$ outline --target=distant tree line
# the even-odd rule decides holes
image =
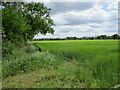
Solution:
[[[52,40],[89,40],[102,39],[120,39],[120,35],[116,34],[109,36],[105,35],[91,36],[87,37],[85,36],[80,38],[78,37],[73,37],[59,38],[43,38],[37,39],[33,39],[33,41],[39,41]]]

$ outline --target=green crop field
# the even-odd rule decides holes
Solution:
[[[25,74],[16,74],[16,76],[10,76],[9,73],[13,74],[12,73],[12,71],[15,70],[12,66],[11,72],[9,69],[11,68],[6,68],[9,66],[4,67],[3,65],[3,68],[4,72],[3,73],[6,77],[3,81],[3,87],[16,87],[21,88],[19,87],[37,88],[35,87],[47,88],[51,87],[52,88],[111,88],[118,84],[118,40],[66,40],[62,41],[31,41],[36,44],[36,46],[43,52],[36,52],[29,54],[24,54],[27,55],[22,57],[29,57],[28,60],[22,60],[21,58],[21,62],[24,61],[23,64],[20,65],[26,64],[25,69],[23,65],[23,67],[25,72]],[[7,65],[13,65],[14,61],[9,63],[9,60],[4,62],[9,64]],[[16,68],[20,68],[17,65],[19,64],[16,60]],[[26,63],[31,61],[30,65]],[[17,69],[18,71],[21,69]],[[18,73],[17,70],[16,73]]]
[[[57,56],[62,60],[65,60],[72,63],[73,65],[73,69],[71,65],[70,69],[71,68],[70,70],[69,67],[66,66],[64,67],[65,62],[64,64],[63,62],[63,67],[65,70],[65,67],[67,72],[67,68],[70,74],[74,74],[73,73],[76,75],[76,79],[80,82],[82,83],[86,83],[88,85],[93,85],[90,87],[97,87],[95,86],[102,87],[111,87],[117,84],[118,76],[117,77],[118,70],[117,72],[118,68],[117,66],[118,60],[118,41],[116,40],[75,40],[69,41],[69,40],[67,41],[48,41],[34,42],[43,50],[47,50],[51,53]],[[74,67],[74,65],[72,62],[72,61],[77,63],[76,67]],[[64,75],[64,70],[63,73]],[[69,78],[69,73],[68,75]],[[73,76],[74,78],[74,75]]]

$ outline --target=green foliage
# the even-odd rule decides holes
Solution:
[[[26,21],[25,20],[25,19],[22,14],[23,13],[19,11],[15,11],[17,10],[13,8],[4,8],[3,11],[2,15],[3,13],[3,20],[2,18],[3,26],[4,29],[3,30],[3,35],[5,35],[5,37],[3,39],[11,41],[13,43],[17,44],[17,45],[24,42],[25,39],[26,41],[26,37],[24,37],[24,35],[27,30],[31,30],[30,25],[28,25]]]
[[[120,39],[120,36],[118,34],[114,34],[113,36],[112,34],[113,39]]]
[[[15,47],[15,45],[9,41],[8,40],[4,41],[6,40],[2,40],[2,52],[3,56],[5,54],[13,53],[12,52]]]
[[[25,4],[24,7],[25,9],[24,14],[26,18],[28,23],[32,26],[32,33],[30,32],[27,33],[31,35],[29,36],[32,36],[32,39],[34,35],[39,33],[40,31],[41,34],[52,33],[53,35],[54,31],[53,28],[50,27],[53,25],[55,25],[53,21],[50,17],[50,15],[49,17],[50,11],[51,9],[46,7],[43,3],[27,3],[29,4]]]
[[[6,42],[10,42],[9,45],[11,42],[11,47],[14,43],[14,46],[17,46],[21,44],[25,44],[28,40],[32,40],[35,35],[39,33],[44,34],[48,33],[52,33],[53,35],[54,31],[53,28],[50,26],[55,25],[53,21],[50,17],[49,14],[51,9],[46,7],[43,3],[32,3],[16,2],[2,2],[2,4],[4,7],[2,10],[2,22],[3,28],[2,33],[3,33],[2,35],[3,39],[5,42],[3,42],[4,46],[6,49],[2,51],[4,51],[9,50],[8,52],[12,51],[8,49],[10,48],[10,44],[7,48],[6,46],[8,46],[4,44],[8,44]]]
[[[53,55],[46,52],[41,52],[41,53],[37,50],[39,49],[34,46],[26,46],[23,48],[18,48],[20,49],[15,48],[13,51],[13,54],[9,55],[11,54],[9,54],[3,57],[3,76],[4,78],[11,75],[12,76],[16,75],[17,74],[22,72],[24,73],[29,71],[38,69],[39,68],[49,68],[54,66],[55,62],[54,56]]]
[[[25,47],[17,48],[13,50],[13,54],[9,54],[3,57],[3,77],[4,75],[3,83],[3,87],[10,88],[109,88],[113,87],[118,84],[118,72],[119,74],[118,67],[118,41],[116,40],[91,40],[93,41],[87,40],[79,40],[71,41],[67,40],[69,41],[48,41],[34,42],[37,47],[36,47],[29,42],[29,43],[30,44]],[[38,52],[38,47],[40,47],[42,51],[43,52]]]

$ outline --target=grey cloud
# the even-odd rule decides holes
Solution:
[[[74,25],[85,24],[89,22],[90,22],[90,20],[86,18],[82,17],[75,17],[69,16],[71,17],[67,16],[66,19],[69,23],[65,25]]]
[[[51,12],[51,16],[52,15],[56,13],[60,13],[61,11],[61,13],[68,12],[73,10],[74,11],[81,11],[92,8],[94,5],[94,3],[92,2],[86,2],[88,3],[84,2],[48,2],[44,4],[50,8],[52,8]]]
[[[78,15],[73,14],[74,12],[71,14],[66,13],[65,15],[61,15],[62,18],[60,18],[68,23],[64,23],[65,26],[66,25],[80,25],[84,24],[93,23],[101,24],[106,22],[110,22],[115,23],[112,25],[110,25],[110,27],[113,26],[118,20],[116,13],[112,13],[108,14],[108,12],[106,15],[102,14],[101,15],[99,14],[92,15],[92,17],[88,16],[90,15],[87,16],[82,15],[82,12],[77,14]],[[63,23],[63,22],[60,23],[59,21],[58,25],[62,25]],[[88,13],[84,14],[86,15]]]
[[[41,38],[52,38],[61,37],[61,38],[69,36],[77,36],[75,37],[90,36],[99,35],[103,34],[110,35],[114,34],[118,32],[117,25],[118,22],[116,21],[118,20],[116,16],[117,13],[116,12],[106,11],[103,9],[98,8],[100,9],[94,7],[95,4],[90,2],[78,2],[80,3],[67,2],[61,3],[63,2],[48,2],[50,3],[45,3],[48,7],[52,8],[52,10],[51,17],[52,15],[54,22],[55,20],[56,26],[54,28],[55,32],[54,35],[48,34],[45,36],[40,35],[36,38],[40,37]]]
[[[118,11],[114,12],[109,13],[111,14],[111,15],[109,19],[109,21],[113,21],[111,22],[119,20],[118,19]]]

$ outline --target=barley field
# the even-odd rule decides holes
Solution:
[[[66,72],[68,68],[68,70],[70,74],[74,74],[72,73],[74,72],[75,75],[77,80],[82,83],[86,83],[89,86],[91,83],[91,87],[97,87],[95,86],[104,87],[111,87],[118,83],[118,75],[117,77],[118,69],[118,41],[116,40],[71,40],[73,41],[70,40],[66,41],[47,41],[35,42],[42,50],[46,50],[53,54],[57,56],[62,60],[60,61],[64,60],[69,61],[67,62],[72,63],[73,66],[75,65],[76,67],[64,67],[65,62],[64,64],[63,62],[63,66],[64,70],[66,68]],[[76,64],[78,65],[73,64],[72,62],[78,63]],[[73,69],[73,72],[72,71]],[[69,77],[69,74],[68,75]]]
[[[10,62],[7,60],[3,62],[3,74],[5,77],[3,80],[3,87],[7,87],[14,88],[14,87],[21,88],[68,88],[111,88],[118,84],[118,72],[119,74],[118,67],[118,51],[119,53],[118,46],[118,40],[64,40],[62,41],[32,41],[32,43],[35,43],[40,52],[36,51],[32,52],[29,54],[23,54],[22,50],[20,55],[23,55],[20,60],[14,60]],[[18,50],[14,53],[17,54]],[[25,50],[24,48],[23,51]],[[20,73],[23,72],[25,73]]]

